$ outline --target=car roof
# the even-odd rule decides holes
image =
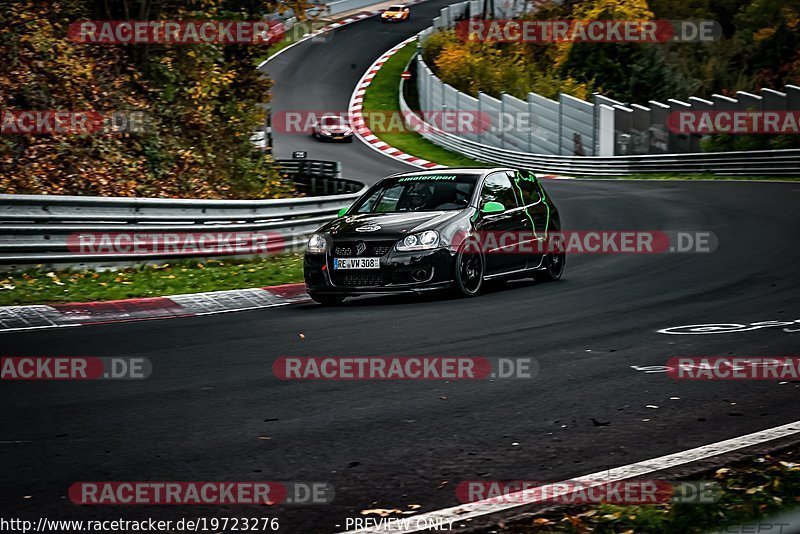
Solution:
[[[472,175],[479,176],[498,171],[514,171],[515,169],[504,167],[481,168],[469,167],[450,167],[436,170],[426,170],[414,171],[392,174],[386,178],[390,178],[408,176],[417,176],[447,174],[451,174]]]
[[[393,10],[397,9],[401,10],[405,8],[407,6],[401,5],[392,5],[390,6],[389,6],[388,10]]]

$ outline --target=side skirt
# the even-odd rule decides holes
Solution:
[[[494,279],[505,277],[512,275],[520,274],[535,271],[540,270],[544,268],[544,262],[547,256],[545,253],[541,258],[539,264],[535,267],[528,267],[521,269],[487,275],[483,277],[484,281],[488,281]]]

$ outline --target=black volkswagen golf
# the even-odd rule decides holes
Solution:
[[[505,168],[449,168],[444,170],[412,172],[389,176],[368,189],[351,207],[342,209],[336,219],[322,226],[308,240],[304,262],[305,280],[309,296],[318,303],[329,305],[339,304],[348,296],[376,293],[415,292],[449,288],[460,296],[477,296],[486,281],[497,278],[528,278],[534,273],[545,280],[559,280],[563,274],[565,261],[563,252],[554,253],[538,245],[547,240],[548,233],[561,231],[558,210],[534,174],[527,171]]]

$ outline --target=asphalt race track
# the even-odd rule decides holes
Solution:
[[[631,366],[663,365],[669,357],[689,355],[787,355],[796,352],[799,333],[773,328],[714,335],[665,335],[656,330],[681,325],[798,319],[798,184],[547,182],[568,228],[711,230],[720,238],[718,251],[705,255],[570,256],[566,279],[554,284],[513,283],[471,300],[400,297],[361,298],[337,310],[308,305],[196,318],[1,334],[5,354],[32,355],[146,356],[155,364],[152,377],[142,382],[6,383],[2,389],[0,449],[5,481],[0,506],[50,517],[108,517],[265,515],[261,510],[75,507],[65,499],[67,487],[77,480],[319,480],[334,483],[337,493],[334,505],[282,507],[266,515],[278,514],[285,532],[334,532],[344,519],[368,508],[399,508],[418,503],[426,510],[457,504],[453,489],[460,479],[561,479],[666,454],[796,420],[797,384],[675,381],[664,374],[635,371]],[[285,355],[458,355],[535,358],[541,367],[536,380],[436,382],[283,382],[272,377],[272,361]]]
[[[272,106],[273,117],[279,117],[281,112],[314,111],[319,115],[325,112],[346,113],[349,101],[355,86],[371,64],[384,52],[396,44],[430,26],[432,18],[438,15],[441,8],[453,2],[449,0],[431,0],[412,7],[412,17],[406,24],[383,24],[375,17],[337,29],[323,42],[307,41],[276,57],[265,68],[265,72],[275,81]],[[412,170],[413,167],[380,154],[356,139],[351,143],[320,142],[307,135],[280,132],[273,124],[274,150],[277,158],[290,158],[294,150],[306,151],[309,159],[342,161],[343,173],[346,177],[370,183],[391,173]]]
[[[4,481],[0,509],[15,518],[114,519],[279,516],[283,533],[328,533],[344,530],[344,520],[370,508],[406,509],[412,503],[427,511],[457,504],[454,488],[459,481],[475,479],[561,480],[722,440],[797,420],[798,383],[679,381],[630,367],[663,366],[671,356],[783,356],[797,353],[800,325],[709,335],[666,335],[657,330],[684,325],[797,320],[800,183],[572,181],[545,182],[559,207],[565,229],[711,231],[720,242],[713,254],[575,255],[568,258],[566,277],[559,283],[516,282],[497,287],[476,299],[454,300],[438,296],[362,298],[333,309],[307,304],[265,310],[181,319],[0,334],[5,355],[144,356],[154,363],[150,379],[130,382],[7,382],[0,389],[0,454]],[[345,108],[351,87],[378,54],[426,22],[443,1],[416,6],[410,26],[384,26],[369,20],[338,31],[332,47],[304,43],[279,57],[269,70],[278,78],[277,101],[283,109]],[[72,482],[109,480],[329,481],[336,487],[336,501],[331,505],[223,508],[75,506],[65,497]],[[272,364],[279,356],[320,356],[441,355],[536,358],[540,373],[532,380],[385,382],[280,381],[272,375]],[[346,175],[360,178],[382,176],[403,167],[355,141],[352,145],[327,145],[279,138],[279,150],[309,149],[309,158],[344,159]],[[302,63],[295,71],[286,70],[294,57]]]

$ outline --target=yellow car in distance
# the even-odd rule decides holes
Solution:
[[[408,6],[400,5],[392,5],[386,10],[382,13],[380,18],[382,22],[399,22],[408,20],[410,16],[410,9]]]

